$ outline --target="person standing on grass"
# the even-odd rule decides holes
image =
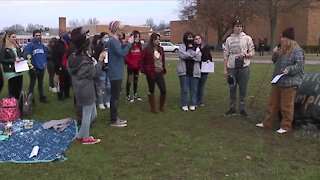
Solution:
[[[142,48],[142,46],[140,42],[140,35],[139,31],[134,30],[131,35],[134,36],[134,42],[132,45],[132,47],[129,52],[125,59],[125,60],[127,67],[127,74],[126,93],[126,101],[128,102],[141,101],[141,99],[138,95],[137,93],[138,85],[139,72],[138,61],[139,60]],[[130,87],[132,83],[133,81],[133,96],[130,96]]]
[[[119,21],[111,21],[109,24],[109,29],[111,33],[111,37],[107,43],[108,53],[108,58],[109,62],[108,65],[109,69],[108,74],[110,79],[111,89],[111,93],[110,114],[111,126],[116,127],[123,127],[127,126],[127,120],[121,120],[118,116],[119,101],[122,81],[124,74],[124,59],[127,54],[132,46],[134,40],[133,36],[129,37],[128,41],[125,45],[121,46],[121,43],[119,37],[121,33],[121,29],[125,26]]]
[[[97,97],[99,105],[98,104],[99,108],[100,109],[110,108],[110,101],[111,97],[110,88],[110,82],[108,74],[108,57],[106,56],[104,63],[103,69],[100,74],[98,78],[98,95]],[[96,45],[94,50],[93,57],[96,59],[98,59],[101,52],[106,52],[107,54],[107,47],[106,47],[109,40],[109,34],[105,32],[101,32],[101,33],[99,36],[100,39],[98,44]],[[104,104],[103,92],[103,88],[105,88],[105,101],[106,103]]]
[[[233,33],[226,39],[224,53],[224,75],[227,79],[228,76],[234,76],[235,84],[229,85],[230,91],[230,99],[229,110],[222,115],[226,117],[236,114],[236,102],[237,86],[239,86],[240,95],[239,102],[240,116],[248,118],[249,116],[245,109],[245,100],[247,91],[247,87],[249,79],[249,71],[250,59],[254,56],[255,52],[254,48],[254,44],[251,37],[247,35],[243,32],[243,24],[239,20],[233,21]]]
[[[29,86],[29,94],[31,93],[33,94],[36,81],[38,81],[38,90],[40,98],[40,102],[44,103],[48,102],[43,90],[43,81],[45,73],[45,69],[47,65],[47,54],[46,49],[42,42],[41,41],[41,31],[39,30],[34,30],[33,33],[33,38],[27,46],[26,49],[24,56],[25,59],[30,59],[33,66],[33,68],[29,70],[30,83]]]
[[[81,126],[78,134],[76,139],[83,144],[95,144],[100,142],[102,140],[89,136],[89,131],[91,122],[96,118],[97,114],[95,102],[96,100],[96,89],[95,80],[99,75],[102,69],[103,63],[104,65],[105,52],[103,52],[99,55],[98,62],[93,58],[89,57],[88,52],[90,44],[90,41],[87,35],[89,31],[83,31],[82,27],[74,29],[71,33],[71,38],[76,49],[75,53],[74,53],[68,58],[67,65],[68,71],[71,75],[72,83],[76,99],[77,106],[82,107],[82,117]]]
[[[181,107],[183,111],[188,111],[189,109],[193,112],[196,108],[197,104],[197,93],[199,80],[201,76],[200,67],[200,63],[202,54],[200,48],[194,43],[194,39],[195,37],[193,33],[188,31],[184,33],[183,38],[183,44],[180,45],[179,50],[179,63],[177,67],[177,73],[179,77],[180,81],[181,95],[181,101],[182,107]],[[190,99],[190,103],[188,108],[187,96],[188,98],[188,89],[189,87]]]
[[[302,84],[304,67],[305,59],[305,55],[303,50],[297,43],[294,39],[295,36],[293,27],[288,27],[282,32],[281,37],[281,47],[275,47],[273,51],[272,61],[275,65],[273,76],[274,77],[277,75],[284,74],[276,83],[272,84],[269,99],[267,110],[267,115],[263,122],[256,124],[257,127],[266,128],[272,128],[273,122],[280,109],[282,117],[280,127],[277,131],[277,133],[281,134],[292,131],[292,125],[294,113],[294,101],[298,87]]]
[[[19,44],[16,41],[16,36],[15,32],[9,31],[7,31],[3,40],[3,42],[2,46],[0,50],[0,62],[2,65],[4,73],[4,77],[8,80],[8,88],[9,96],[16,97],[14,98],[19,99],[19,96],[22,90],[23,80],[23,75],[20,71],[19,73],[15,72],[15,62],[19,62],[24,60]]]
[[[47,66],[49,77],[49,90],[55,93],[57,92],[57,90],[55,86],[54,80],[55,72],[55,66],[53,58],[53,50],[54,46],[57,41],[57,38],[54,37],[50,39],[47,49]]]
[[[196,35],[195,38],[195,44],[198,45],[202,54],[201,58],[201,62],[209,62],[208,61],[212,62],[212,56],[210,52],[210,49],[203,43],[200,35]],[[208,73],[205,73],[201,72],[201,77],[199,81],[197,97],[197,103],[200,107],[204,106],[203,98],[205,85],[208,77]],[[200,70],[201,68],[201,63],[200,64]]]
[[[160,91],[160,105],[159,110],[163,112],[165,111],[164,106],[166,98],[166,86],[164,78],[164,74],[166,74],[165,61],[165,55],[163,49],[160,45],[160,35],[155,33],[151,33],[150,40],[148,45],[142,50],[141,55],[139,61],[139,68],[141,72],[142,73],[146,75],[149,91],[148,95],[150,107],[151,107],[151,112],[156,113],[157,113],[157,110],[155,104],[154,89],[155,91],[155,84],[157,84]]]

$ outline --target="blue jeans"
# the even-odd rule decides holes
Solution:
[[[181,102],[182,106],[187,106],[188,104],[191,106],[196,106],[197,104],[197,94],[198,88],[199,78],[189,76],[183,75],[185,76],[179,76],[180,80],[181,94]],[[188,90],[189,87],[190,97],[190,103],[187,102]]]
[[[197,100],[199,104],[203,103],[203,99],[205,84],[206,82],[208,77],[208,73],[201,73],[201,78],[200,78],[198,87]]]
[[[81,126],[79,131],[78,136],[82,136],[84,140],[85,139],[89,138],[89,131],[91,122],[97,117],[96,105],[94,102],[93,104],[87,105],[82,107],[82,119]]]
[[[99,104],[104,104],[103,97],[103,93],[105,93],[105,102],[110,102],[111,94],[111,87],[109,78],[107,70],[101,72],[99,77],[98,80],[98,92],[97,99]]]

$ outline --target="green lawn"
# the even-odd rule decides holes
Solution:
[[[177,61],[167,61],[168,74],[165,76],[168,96],[165,113],[152,114],[147,103],[147,85],[144,75],[140,75],[139,92],[142,98],[142,102],[134,103],[125,103],[125,83],[122,91],[119,117],[129,120],[128,126],[124,128],[109,127],[109,110],[98,110],[97,122],[91,127],[91,134],[102,139],[101,143],[94,145],[82,145],[77,142],[73,142],[65,153],[68,160],[62,163],[60,162],[29,164],[0,163],[0,179],[123,179],[246,179],[294,179],[301,180],[320,179],[320,141],[318,135],[296,131],[283,135],[279,135],[274,131],[279,127],[275,126],[273,130],[258,129],[254,126],[264,118],[271,75],[274,66],[265,64],[252,64],[250,70],[250,80],[248,90],[248,112],[252,115],[252,119],[244,119],[239,116],[227,118],[220,117],[228,109],[228,86],[222,75],[222,63],[216,63],[216,73],[210,74],[205,91],[206,106],[198,108],[193,112],[183,112],[180,108],[180,93],[179,80],[175,72]],[[62,102],[58,102],[55,94],[49,92],[46,76],[46,91],[50,104],[37,104],[34,108],[31,118],[41,121],[75,116],[72,99]],[[318,64],[305,67],[305,72],[311,72],[319,70]],[[29,81],[27,73],[24,80],[25,90]],[[1,98],[7,94],[7,88],[5,83]],[[156,96],[160,95],[158,89],[156,89]],[[38,102],[38,96],[36,91],[36,99]]]

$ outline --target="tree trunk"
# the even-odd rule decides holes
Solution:
[[[271,0],[269,5],[270,7],[269,15],[270,25],[270,36],[271,34],[270,41],[270,50],[271,50],[275,47],[276,41],[276,34],[277,20],[277,16],[278,14],[275,2],[277,0]]]

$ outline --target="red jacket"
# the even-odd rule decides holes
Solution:
[[[139,51],[141,51],[140,46],[141,48],[141,44],[136,43],[134,44],[133,45],[131,49],[125,58],[125,61],[128,67],[133,70],[139,70],[138,61],[140,57],[141,52]]]
[[[147,76],[152,77],[150,78],[155,79],[155,71],[154,58],[154,54],[149,52],[147,48],[147,47],[142,50],[139,61],[139,66],[140,72],[146,75]],[[166,74],[165,63],[165,56],[162,46],[161,48],[161,53],[163,65],[163,74]]]

